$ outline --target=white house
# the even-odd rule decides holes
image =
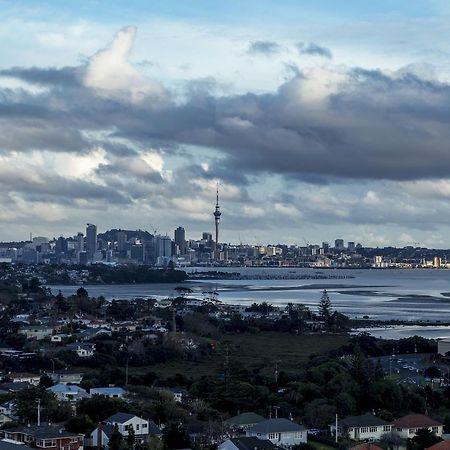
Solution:
[[[392,431],[402,438],[406,439],[413,438],[416,434],[417,430],[426,428],[430,430],[434,435],[441,437],[443,433],[443,429],[444,425],[428,416],[420,414],[410,415],[402,417],[394,421],[392,425]]]
[[[379,418],[372,414],[368,413],[360,416],[350,416],[340,420],[338,420],[338,437],[347,436],[356,441],[369,441],[367,442],[379,441],[384,434],[391,432],[391,424]],[[330,432],[332,436],[335,436],[336,430],[336,424],[334,423],[330,425]]]
[[[95,344],[88,344],[74,343],[72,344],[68,344],[64,347],[67,349],[76,352],[78,356],[82,358],[87,357],[91,357],[94,355],[95,349]]]
[[[90,397],[87,391],[78,386],[74,385],[60,383],[48,388],[46,390],[55,394],[58,400],[65,401],[77,401],[86,398]]]
[[[9,379],[14,383],[24,383],[22,382],[28,383],[35,386],[39,385],[40,381],[40,375],[38,374],[24,373],[15,372],[11,372],[6,375],[5,374],[5,378]]]
[[[127,436],[131,427],[134,431],[136,443],[142,443],[147,435],[160,435],[161,431],[155,424],[132,414],[124,413],[119,412],[104,420],[102,424],[93,431],[90,436],[90,444],[93,446],[107,446],[112,432],[116,425],[118,430],[125,438]]]
[[[273,444],[287,448],[299,444],[307,442],[307,431],[304,427],[284,418],[277,418],[275,419],[270,419],[260,422],[247,430],[246,435],[248,437],[256,437],[259,439],[263,439],[270,440]]]
[[[124,389],[120,387],[100,387],[98,388],[91,388],[90,391],[90,395],[94,396],[95,395],[102,395],[106,396],[110,398],[122,398],[129,392]]]

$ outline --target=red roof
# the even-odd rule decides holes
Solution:
[[[393,426],[399,428],[426,428],[436,426],[442,426],[443,424],[433,419],[428,416],[420,414],[415,415],[410,415],[402,417],[393,422]]]
[[[351,448],[350,450],[383,450],[382,448],[374,444],[370,443],[366,443],[358,445],[357,445]]]
[[[427,448],[426,450],[449,450],[450,448],[450,441],[442,441],[432,446]]]

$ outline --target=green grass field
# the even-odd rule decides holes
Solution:
[[[279,371],[284,371],[288,373],[296,373],[305,362],[309,360],[311,355],[319,355],[340,347],[349,341],[349,336],[344,334],[333,334],[295,335],[286,333],[268,332],[260,332],[253,334],[247,333],[241,334],[223,335],[219,341],[218,350],[210,357],[198,362],[183,360],[172,361],[168,363],[152,365],[149,369],[163,376],[168,376],[180,373],[196,378],[216,373],[223,364],[225,357],[225,342],[229,342],[228,349],[230,364],[248,369],[258,367],[262,368],[262,373],[273,374],[277,362]]]

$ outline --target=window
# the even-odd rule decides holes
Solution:
[[[439,427],[435,426],[436,427],[432,427],[432,432],[435,434],[437,434],[439,430]]]
[[[391,426],[389,425],[384,425],[383,427],[383,431],[386,432],[392,431],[391,430]]]
[[[370,427],[370,432],[374,433],[377,432],[377,427]]]
[[[148,424],[147,423],[143,423],[142,426],[142,428],[147,428],[148,426]]]
[[[136,424],[136,430],[139,430],[140,426],[139,424]]]
[[[367,427],[361,427],[360,429],[360,433],[367,433],[369,430],[369,428]]]

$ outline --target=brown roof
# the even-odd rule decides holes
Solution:
[[[450,441],[442,441],[432,446],[427,448],[426,450],[449,450],[450,448]]]
[[[410,415],[402,417],[398,419],[393,422],[393,426],[399,428],[426,428],[434,426],[442,426],[443,424],[433,419],[428,416],[420,414]]]
[[[358,445],[357,445],[349,449],[352,450],[383,450],[382,448],[374,444],[370,443],[366,443]]]

